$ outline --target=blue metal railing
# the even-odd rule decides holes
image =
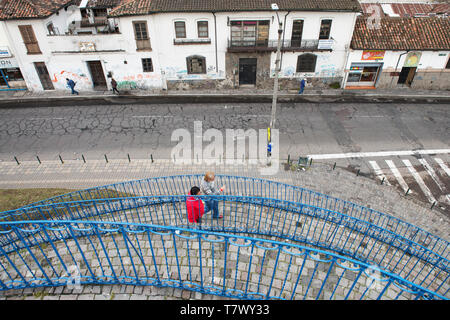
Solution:
[[[342,213],[368,222],[381,228],[389,230],[400,236],[426,247],[449,260],[450,249],[450,243],[416,226],[384,213],[347,201],[304,188],[273,181],[256,178],[224,175],[216,175],[216,185],[225,185],[228,195],[252,196],[279,199],[301,203]],[[74,192],[35,203],[29,206],[57,202],[67,202],[81,200],[98,199],[110,197],[114,191],[113,198],[118,192],[133,196],[166,195],[186,195],[193,185],[199,185],[204,175],[194,174],[192,175],[180,175],[145,179],[107,185]]]
[[[385,270],[396,273],[405,280],[421,284],[426,288],[438,288],[444,296],[448,294],[449,261],[435,252],[390,231],[379,227],[360,219],[329,210],[290,201],[257,197],[227,196],[214,197],[221,203],[220,207],[225,216],[221,221],[213,220],[210,214],[200,225],[188,223],[185,202],[187,196],[168,196],[136,197],[56,203],[20,209],[3,213],[3,220],[11,221],[18,220],[73,220],[147,224],[169,226],[214,232],[241,233],[256,236],[276,237],[281,240],[288,240],[315,246],[372,265],[376,265]],[[16,232],[15,236],[0,237],[4,252],[9,253],[26,248]],[[30,246],[40,245],[44,239],[22,234],[22,239]],[[51,239],[55,241],[62,238],[57,234],[50,234]],[[202,196],[198,199],[207,198],[209,196]],[[389,250],[394,251],[388,255]]]
[[[234,298],[249,299],[445,299],[445,297],[390,273],[353,259],[317,249],[281,242],[206,231],[156,225],[86,221],[0,222],[2,237],[15,233],[25,249],[7,253],[0,247],[1,289],[61,286],[71,284],[108,284],[151,285],[161,287],[173,287]],[[25,238],[41,237],[44,241],[33,249]],[[60,239],[52,239],[50,233],[60,233]]]

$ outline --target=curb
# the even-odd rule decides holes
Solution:
[[[78,105],[81,103],[89,105],[134,104],[142,103],[151,104],[166,104],[173,103],[177,104],[196,103],[271,103],[273,98],[273,94],[165,94],[139,95],[125,94],[120,96],[114,95],[76,96],[40,97],[28,97],[8,98],[0,100],[0,108],[21,107],[39,107],[39,104],[51,104]],[[426,103],[441,104],[450,103],[450,96],[436,95],[396,95],[366,94],[362,95],[347,93],[334,95],[324,94],[306,94],[302,95],[294,94],[278,94],[278,103],[395,103]]]

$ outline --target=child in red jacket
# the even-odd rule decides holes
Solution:
[[[186,199],[186,206],[188,214],[188,219],[190,223],[199,223],[201,222],[201,218],[205,212],[204,207],[203,201],[202,200],[195,197],[197,195],[201,195],[200,188],[199,188],[195,186],[193,187],[192,187],[189,194],[192,195]]]

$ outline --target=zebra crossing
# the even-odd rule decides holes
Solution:
[[[423,157],[408,159],[404,157],[398,157],[394,159],[380,159],[367,161],[373,171],[374,171],[376,178],[386,184],[398,186],[407,194],[414,193],[424,200],[432,204],[439,203],[443,203],[450,207],[450,172],[449,165],[439,157],[429,157],[426,159]]]

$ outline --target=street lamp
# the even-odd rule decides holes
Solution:
[[[277,50],[275,64],[275,71],[274,86],[273,93],[272,108],[270,126],[268,132],[268,145],[267,149],[268,159],[268,163],[270,166],[271,160],[270,161],[272,145],[271,144],[271,136],[272,130],[275,126],[276,116],[277,98],[278,92],[278,80],[279,74],[281,67],[280,60],[281,62],[281,37],[283,32],[282,27],[282,23],[280,20],[278,13],[279,8],[276,3],[272,3],[271,6],[272,10],[276,12],[277,16],[278,24],[278,37]]]

